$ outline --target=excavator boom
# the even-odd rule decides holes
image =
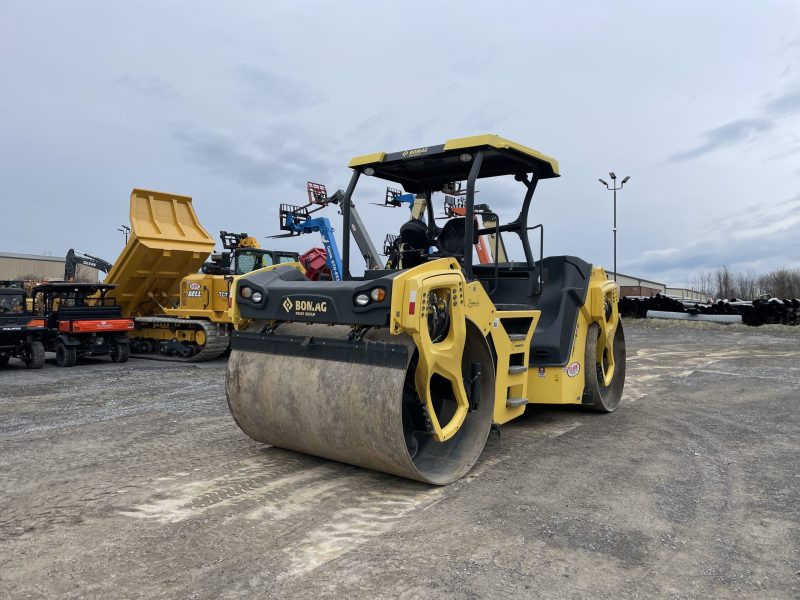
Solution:
[[[77,265],[83,265],[107,273],[113,266],[103,259],[71,249],[70,249],[65,258],[65,266],[64,281],[74,281],[77,274]]]

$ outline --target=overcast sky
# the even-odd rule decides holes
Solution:
[[[563,177],[540,184],[534,204],[534,221],[546,224],[545,254],[573,254],[612,268],[612,196],[596,180],[611,171],[632,177],[619,196],[619,270],[676,285],[688,283],[697,271],[721,266],[759,271],[800,266],[800,1],[705,2],[307,2],[40,2],[0,0],[0,251],[62,255],[71,247],[114,261],[122,246],[118,225],[127,223],[130,190],[139,187],[190,195],[202,223],[215,237],[220,229],[249,232],[271,246],[301,250],[320,243],[315,235],[293,240],[263,240],[278,231],[278,204],[304,202],[306,180],[323,182],[331,191],[347,184],[351,156],[442,143],[448,138],[495,132],[558,158]],[[382,201],[384,184],[371,180],[355,198],[378,246],[408,215],[368,204]],[[521,198],[515,188],[484,186],[481,198],[510,218]]]

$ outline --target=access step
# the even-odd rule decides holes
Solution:
[[[527,366],[523,365],[517,365],[513,366],[509,366],[509,375],[514,375],[523,373],[527,372],[528,368]]]
[[[525,406],[528,402],[527,398],[508,398],[505,405],[509,408],[516,408],[521,406]]]
[[[527,334],[523,333],[512,333],[507,335],[512,342],[524,341],[527,337]]]

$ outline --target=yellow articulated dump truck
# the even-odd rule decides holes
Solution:
[[[343,236],[343,281],[308,281],[294,266],[280,266],[238,277],[234,283],[232,312],[250,321],[249,327],[233,332],[225,388],[231,413],[242,430],[257,441],[434,484],[445,485],[465,475],[479,458],[492,426],[511,422],[534,403],[581,405],[605,414],[617,409],[625,379],[625,340],[618,310],[618,287],[602,269],[573,256],[542,256],[540,227],[528,224],[533,194],[539,182],[560,176],[556,160],[520,144],[492,135],[481,135],[388,154],[381,151],[351,160],[352,176],[343,201],[343,231],[350,232],[350,210],[357,184],[363,176],[390,181],[426,199],[427,219],[412,218],[400,227],[393,268],[368,270],[360,277],[350,273],[350,235]],[[522,195],[518,216],[506,224],[474,204],[478,180],[497,177],[515,179]],[[465,183],[464,216],[454,216],[438,227],[431,197],[459,183]],[[494,236],[493,263],[476,264],[472,250],[479,235]],[[502,236],[518,236],[521,256],[514,262],[498,251]],[[538,255],[531,250],[531,233],[539,243]],[[493,226],[480,228],[476,215]]]
[[[139,189],[133,189],[130,199],[131,234],[128,242],[103,281],[117,285],[108,297],[114,297],[122,309],[122,315],[135,318],[135,331],[130,335],[132,355],[190,362],[210,360],[220,356],[229,348],[230,332],[235,325],[228,311],[229,288],[235,275],[277,262],[296,259],[296,254],[276,252],[259,248],[256,240],[244,234],[222,233],[223,246],[232,251],[206,263],[215,247],[215,241],[199,222],[190,197]]]

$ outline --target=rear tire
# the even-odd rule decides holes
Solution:
[[[35,341],[30,343],[30,349],[28,357],[24,361],[27,368],[32,369],[39,369],[43,367],[45,362],[45,350],[43,345],[40,341]]]
[[[130,348],[129,344],[116,344],[112,350],[110,354],[111,360],[116,363],[124,363],[128,361],[130,357]]]
[[[615,334],[613,348],[615,366],[613,378],[608,386],[603,385],[603,375],[602,366],[597,356],[597,347],[600,330],[598,323],[593,323],[588,327],[586,342],[586,348],[584,358],[585,382],[585,389],[583,398],[584,404],[588,405],[597,412],[608,413],[615,411],[621,399],[625,378],[625,371],[626,353],[624,333],[621,320],[619,320]]]
[[[0,354],[0,367],[6,366],[8,363],[10,359],[10,355],[8,354]]]
[[[56,347],[56,364],[60,367],[73,367],[77,361],[77,352],[75,347],[67,346],[62,343],[58,343]]]

